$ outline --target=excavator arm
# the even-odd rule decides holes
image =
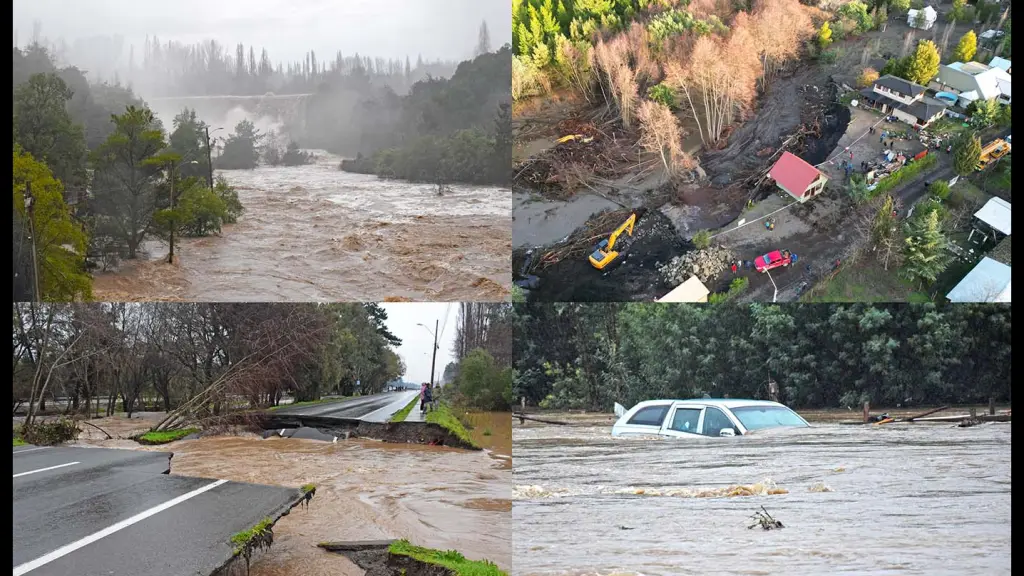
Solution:
[[[618,238],[623,232],[627,232],[630,236],[632,234],[636,219],[636,215],[634,213],[610,235],[606,249],[606,251],[613,251]]]

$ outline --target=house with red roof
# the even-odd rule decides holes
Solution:
[[[769,171],[768,176],[776,182],[777,186],[801,203],[822,192],[828,179],[821,171],[795,155],[787,151],[778,160]]]

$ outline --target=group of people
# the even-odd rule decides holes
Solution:
[[[429,408],[433,409],[433,395],[431,387],[428,383],[422,383],[420,391],[420,408],[421,412],[426,412]]]

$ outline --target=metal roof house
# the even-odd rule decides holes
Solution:
[[[1002,303],[1011,303],[1011,267],[986,256],[947,294],[947,298],[950,302],[959,303],[971,302]]]
[[[778,187],[797,200],[802,203],[822,192],[828,179],[822,172],[802,159],[787,151],[783,153],[777,162],[773,165],[768,174]]]
[[[996,98],[1000,103],[1010,104],[1012,99],[1011,78],[1010,74],[999,67],[987,65],[977,62],[955,62],[948,65],[940,65],[938,76],[930,83],[934,89],[955,93],[960,96],[959,104],[965,108],[972,102],[979,99],[986,100]]]
[[[870,88],[861,89],[860,93],[871,106],[880,109],[883,114],[891,114],[903,122],[919,128],[924,128],[942,116],[947,108],[947,103],[925,95],[926,87],[892,75],[885,75],[876,80]]]

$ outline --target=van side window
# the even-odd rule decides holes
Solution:
[[[633,415],[627,423],[634,425],[656,426],[660,427],[662,424],[668,411],[669,405],[662,405],[650,406],[643,408]]]
[[[719,436],[722,429],[732,429],[736,432],[734,426],[727,416],[718,409],[713,407],[706,407],[702,433],[707,436]]]
[[[674,414],[670,428],[675,431],[686,432],[696,434],[701,408],[677,408]]]

